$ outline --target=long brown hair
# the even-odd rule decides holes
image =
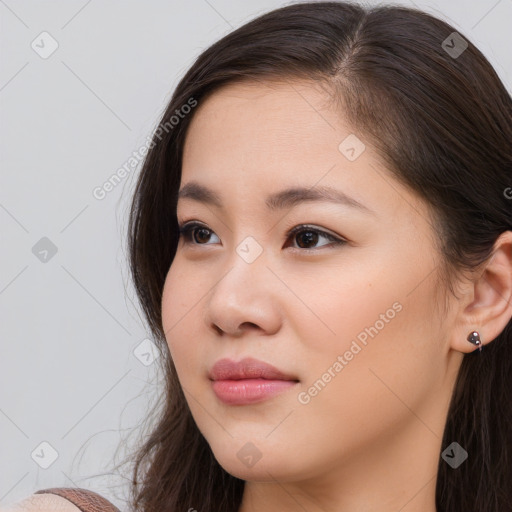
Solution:
[[[130,267],[138,298],[162,357],[158,358],[165,376],[161,406],[152,412],[149,432],[134,453],[130,505],[137,512],[171,512],[195,509],[201,512],[235,512],[239,508],[245,482],[227,473],[216,460],[191,415],[168,350],[162,326],[161,301],[165,277],[173,260],[179,238],[176,217],[176,204],[181,175],[182,151],[186,133],[197,106],[221,86],[238,80],[305,79],[320,83],[332,92],[333,103],[363,138],[373,145],[393,175],[430,204],[436,223],[436,241],[445,261],[439,275],[453,294],[452,282],[461,271],[475,269],[492,255],[493,244],[501,233],[512,228],[512,201],[508,192],[512,183],[512,99],[490,63],[468,38],[443,21],[421,11],[397,6],[362,7],[348,2],[308,2],[289,5],[267,13],[238,28],[202,52],[178,84],[155,133],[137,183],[130,211],[128,241]],[[452,397],[442,444],[443,449],[456,440],[469,454],[469,460],[454,470],[440,456],[436,495],[437,512],[487,511],[504,512],[512,509],[512,321],[481,353],[465,354]]]

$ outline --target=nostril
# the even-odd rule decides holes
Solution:
[[[259,327],[255,324],[251,322],[245,322],[239,327],[242,329],[246,327],[250,328],[249,329],[257,328]]]
[[[251,330],[258,329],[259,331],[260,327],[256,324],[251,322],[245,322],[241,324],[240,324],[238,328],[237,330],[236,328],[236,333],[230,333],[234,336],[240,336],[247,330]],[[217,325],[216,324],[212,324],[212,326],[219,335],[224,335],[230,332],[230,329],[225,329],[225,330],[221,328]]]

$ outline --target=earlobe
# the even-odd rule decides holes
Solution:
[[[495,244],[493,254],[479,275],[471,285],[473,294],[471,300],[460,312],[459,326],[457,330],[459,339],[454,340],[453,348],[465,353],[477,350],[481,351],[483,346],[487,345],[498,337],[512,319],[512,231],[506,231],[499,236]],[[461,337],[461,330],[465,330],[465,336]]]

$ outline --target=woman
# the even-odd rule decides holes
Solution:
[[[311,2],[290,5],[265,14],[230,33],[202,53],[178,85],[150,145],[133,200],[129,230],[130,264],[139,299],[161,352],[166,374],[164,406],[134,461],[131,509],[139,511],[361,511],[512,511],[512,219],[512,98],[480,50],[446,23],[418,10],[392,6],[369,8],[342,2]]]

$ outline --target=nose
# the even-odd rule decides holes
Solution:
[[[282,310],[279,305],[279,281],[266,265],[263,257],[249,264],[237,255],[222,277],[213,288],[206,302],[206,312],[205,316],[207,327],[215,330],[218,334],[234,337],[240,337],[246,332],[265,334],[275,334],[280,328]]]

